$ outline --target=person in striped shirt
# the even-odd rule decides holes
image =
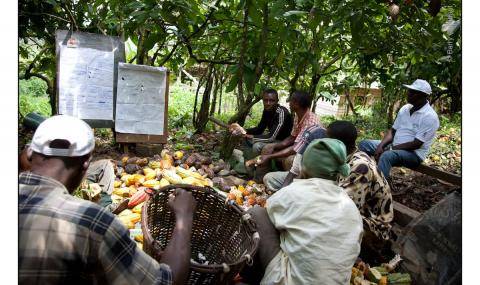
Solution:
[[[279,104],[278,94],[275,89],[267,89],[263,92],[262,99],[264,107],[261,119],[256,127],[247,129],[246,130],[236,123],[232,124],[231,129],[233,135],[243,135],[246,139],[246,145],[250,152],[249,158],[257,156],[260,154],[264,146],[270,143],[280,142],[281,141],[289,136],[292,129],[293,122],[292,117],[288,109]]]
[[[315,113],[310,110],[311,104],[311,98],[307,92],[296,90],[291,93],[289,100],[290,110],[295,113],[293,128],[289,136],[282,141],[277,143],[272,143],[267,145],[263,148],[260,156],[257,161],[256,175],[255,180],[262,181],[264,176],[270,171],[270,164],[271,160],[275,160],[281,162],[283,169],[286,170],[291,169],[296,152],[296,148],[300,142],[303,134],[305,130],[312,126],[322,126]]]

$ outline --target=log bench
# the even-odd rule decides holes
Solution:
[[[438,179],[452,184],[457,186],[461,186],[462,184],[462,179],[461,175],[459,175],[448,172],[423,164],[421,164],[421,165],[415,168],[411,168],[411,170],[413,170],[417,172],[422,173],[427,175]]]

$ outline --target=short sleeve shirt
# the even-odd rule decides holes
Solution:
[[[318,119],[315,113],[314,113],[309,110],[308,110],[300,120],[299,120],[297,116],[295,116],[294,121],[294,125],[291,134],[291,136],[295,137],[295,141],[294,146],[301,140],[303,132],[308,128],[315,125],[319,125]]]
[[[325,138],[326,136],[326,130],[322,127],[318,125],[314,125],[305,129],[301,136],[299,140],[294,146],[293,150],[297,153],[302,154],[304,153],[307,147],[313,140],[318,139]]]
[[[440,126],[438,116],[428,102],[420,109],[410,115],[410,111],[413,105],[409,104],[404,105],[399,111],[392,127],[396,132],[393,141],[393,146],[413,141],[417,139],[423,142],[422,146],[414,151],[418,157],[423,161],[426,157],[435,137],[436,132]]]

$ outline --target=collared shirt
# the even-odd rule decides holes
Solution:
[[[110,213],[94,203],[71,196],[61,183],[51,178],[37,175],[29,172],[23,172],[19,177],[19,284],[172,284],[172,274],[168,265],[159,263],[142,251],[130,237],[126,228]]]
[[[422,146],[414,151],[418,157],[423,161],[426,157],[435,137],[436,132],[440,126],[438,116],[428,102],[421,108],[410,115],[410,111],[413,105],[409,104],[404,105],[399,111],[392,128],[396,130],[392,145],[396,146],[403,143],[410,142],[417,139],[423,142]]]
[[[351,276],[351,269],[360,251],[361,236],[363,231],[362,220],[358,210],[355,205],[342,188],[338,186],[336,182],[319,178],[311,178],[309,179],[295,179],[292,184],[279,190],[267,200],[266,209],[270,220],[280,234],[280,251],[270,262],[265,271],[261,284],[348,284]]]
[[[384,176],[378,168],[374,160],[364,152],[360,151],[356,151],[347,157],[347,161],[351,169],[350,173],[347,177],[339,179],[339,184],[347,193],[356,205],[359,210],[364,222],[371,232],[375,234],[379,239],[388,240],[391,227],[390,223],[393,219],[393,202],[391,190]]]
[[[321,126],[315,124],[306,128],[303,132],[298,141],[299,142],[294,145],[294,151],[299,154],[303,154],[305,151],[309,143],[316,139],[326,138],[326,130]]]
[[[293,128],[291,134],[291,136],[295,137],[294,148],[298,143],[302,137],[303,132],[308,128],[315,125],[319,125],[318,119],[316,115],[316,114],[309,110],[308,110],[300,120],[299,121],[298,116],[295,116],[294,121]]]
[[[301,170],[301,162],[302,156],[305,151],[307,147],[312,141],[316,139],[320,139],[326,137],[326,130],[322,127],[318,125],[314,125],[307,128],[303,133],[298,143],[293,145],[295,146],[293,148],[296,154],[293,161],[292,166],[289,172],[290,172],[298,176]]]

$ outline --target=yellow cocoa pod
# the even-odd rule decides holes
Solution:
[[[135,206],[132,210],[133,213],[141,214],[142,208],[144,204],[144,202],[141,203]]]
[[[134,240],[138,242],[143,243],[143,234],[138,234],[140,235],[135,235],[134,238]]]
[[[182,151],[176,151],[174,154],[174,159],[177,160],[181,160],[183,158],[184,154]]]
[[[170,183],[167,179],[163,178],[160,180],[160,187],[164,187],[165,186],[170,185]]]
[[[156,175],[155,169],[154,171],[152,168],[144,168],[143,171],[145,176],[145,180],[150,180],[155,179]]]
[[[160,161],[150,161],[148,165],[150,168],[155,169],[160,168],[161,166],[161,165]]]
[[[155,186],[159,186],[160,184],[160,182],[154,179],[150,180],[149,180],[142,183],[143,186],[150,188],[154,188]]]
[[[140,174],[134,174],[134,178],[133,179],[135,183],[142,184],[145,180],[145,176]]]

